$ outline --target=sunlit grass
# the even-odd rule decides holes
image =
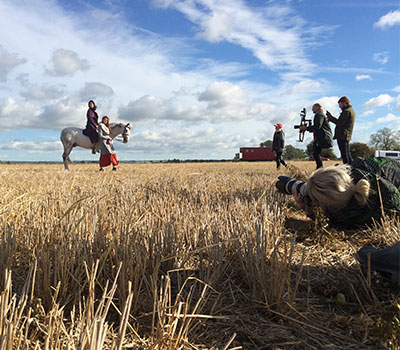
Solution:
[[[292,168],[277,172],[274,163],[121,164],[117,172],[99,173],[97,165],[72,165],[70,172],[63,171],[62,165],[0,165],[0,180],[3,185],[0,197],[0,279],[3,292],[0,301],[0,339],[5,349],[145,349],[229,349],[264,345],[259,333],[282,326],[273,336],[265,336],[265,344],[285,344],[284,337],[304,348],[319,334],[321,343],[354,347],[368,340],[367,330],[363,329],[354,339],[348,335],[340,335],[340,328],[318,323],[321,306],[332,317],[332,310],[317,298],[328,290],[318,291],[313,278],[329,270],[323,258],[317,265],[316,253],[326,254],[327,246],[346,244],[346,239],[327,235],[300,212],[293,211],[290,197],[276,193],[274,184],[279,173],[300,174],[306,177],[316,166],[313,162],[292,163]],[[372,291],[363,289],[362,275],[358,272],[353,288],[343,287],[348,301],[367,300],[371,305],[377,301],[371,297]],[[319,234],[329,237],[311,248],[307,240],[308,231],[311,238]],[[299,220],[298,227],[288,227],[288,218]],[[353,251],[348,250],[343,267],[344,269]],[[259,321],[251,327],[255,316]],[[354,251],[354,241],[348,244]]]

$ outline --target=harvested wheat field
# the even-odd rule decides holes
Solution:
[[[384,247],[399,240],[400,223],[395,219],[388,219],[368,229],[343,232],[330,228],[320,214],[314,222],[299,211],[291,197],[277,193],[274,184],[278,175],[273,162],[260,163],[126,164],[122,164],[117,172],[99,173],[96,164],[71,165],[71,172],[64,171],[61,165],[0,165],[1,192],[0,197],[1,249],[0,254],[0,349],[231,349],[395,349],[399,346],[400,308],[399,292],[384,281],[361,270],[354,256],[355,251],[366,244]],[[314,169],[314,162],[293,162],[279,173],[304,178]]]

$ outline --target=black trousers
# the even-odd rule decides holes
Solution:
[[[282,152],[275,151],[276,155],[275,161],[276,159],[277,169],[281,168],[280,167],[280,164],[284,164],[282,165],[287,166],[286,162],[282,159]]]
[[[341,155],[342,160],[344,164],[351,164],[353,160],[351,156],[349,142],[345,140],[337,140],[338,145]]]
[[[322,149],[314,139],[313,152],[314,159],[316,163],[316,167],[317,169],[323,167],[322,159],[321,155]]]

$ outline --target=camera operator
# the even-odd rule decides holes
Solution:
[[[276,186],[280,193],[292,194],[300,208],[306,211],[309,216],[314,207],[321,207],[331,224],[335,226],[357,226],[371,223],[372,219],[379,220],[383,213],[400,212],[400,163],[394,160],[383,158],[356,158],[351,165],[343,165],[321,168],[313,172],[306,183],[284,176],[279,176]]]
[[[299,128],[301,132],[306,130],[313,133],[313,141],[314,139],[313,148],[313,154],[317,169],[323,166],[321,154],[323,148],[330,148],[333,146],[332,133],[327,117],[324,115],[322,107],[319,103],[315,103],[312,108],[314,115],[313,125],[309,126],[301,125]]]
[[[355,113],[349,100],[345,95],[338,100],[338,104],[342,111],[339,118],[335,118],[329,111],[325,111],[329,121],[336,124],[334,136],[334,139],[337,139],[338,146],[340,151],[342,160],[344,164],[351,164],[352,160],[349,143],[351,139],[354,126],[355,118]]]

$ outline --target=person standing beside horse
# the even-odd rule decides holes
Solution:
[[[93,100],[90,100],[88,103],[87,120],[86,128],[83,130],[83,134],[89,137],[91,142],[92,142],[92,153],[95,154],[96,152],[96,144],[98,141],[98,115],[96,111],[96,106]]]
[[[112,164],[114,172],[117,168],[118,162],[114,148],[112,142],[113,140],[110,134],[111,129],[108,116],[104,116],[98,126],[98,135],[100,143],[100,157],[99,161],[100,171],[104,171],[104,167]]]

